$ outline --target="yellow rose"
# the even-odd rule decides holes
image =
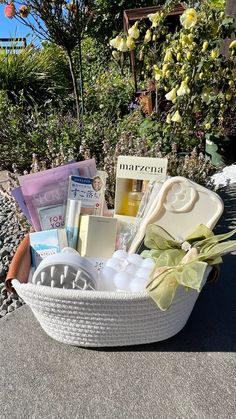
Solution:
[[[172,102],[175,101],[176,97],[176,92],[177,88],[173,88],[170,92],[168,92],[165,96],[166,99]]]
[[[149,28],[146,32],[144,39],[144,42],[147,43],[151,41],[152,37],[152,33],[150,29]]]
[[[114,48],[118,49],[118,47],[120,43],[122,40],[121,36],[117,35],[119,36],[117,36],[113,39],[110,41],[110,45]]]
[[[178,110],[173,114],[172,118],[171,116],[171,121],[178,123],[181,123],[182,119],[182,118]]]
[[[135,43],[134,39],[130,36],[127,37],[126,45],[129,50],[133,50],[135,47]]]
[[[162,75],[162,70],[157,67],[159,66],[155,65],[153,67],[154,73],[154,77],[156,81],[159,81],[163,74]]]
[[[172,53],[170,49],[167,49],[164,57],[164,63],[169,62],[173,62],[173,57]]]
[[[140,32],[138,28],[138,22],[136,22],[128,31],[129,36],[134,39],[138,39],[140,34]]]
[[[205,126],[205,127],[208,131],[211,127],[211,124],[210,123],[206,123]]]
[[[229,49],[234,48],[236,48],[236,40],[235,40],[231,42],[229,46]]]
[[[121,40],[118,45],[117,48],[118,50],[122,52],[126,52],[128,49],[126,44],[126,40],[123,38],[121,38]]]
[[[182,81],[180,86],[178,90],[177,91],[177,96],[182,96],[186,95],[190,93],[190,90],[188,86],[186,81]]]
[[[169,125],[171,122],[171,117],[169,113],[166,118],[166,121]]]
[[[229,101],[231,100],[232,96],[233,95],[229,92],[227,92],[225,96],[226,100]]]
[[[192,56],[192,53],[191,52],[187,52],[187,59],[190,60]]]
[[[116,60],[118,60],[120,57],[120,53],[117,51],[113,50],[112,53],[113,58]]]
[[[197,12],[192,8],[188,8],[190,9],[186,9],[184,13],[181,15],[180,20],[180,21],[182,25],[185,29],[189,29],[195,26],[197,22]]]
[[[189,39],[187,35],[182,35],[180,41],[181,45],[184,46],[189,45]]]
[[[203,44],[202,48],[202,52],[205,52],[207,49],[209,44],[208,41],[205,41]]]
[[[189,42],[192,43],[193,41],[193,34],[189,34],[188,37]]]
[[[178,52],[176,57],[177,59],[177,61],[181,61],[182,56],[180,52]]]
[[[153,14],[150,14],[147,16],[148,18],[152,23],[152,27],[157,27],[159,22],[161,18],[161,16],[159,12],[157,12]]]
[[[212,60],[214,60],[218,57],[219,53],[220,52],[216,49],[214,50],[212,50],[210,56]]]

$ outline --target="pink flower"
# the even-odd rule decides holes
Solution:
[[[4,12],[5,16],[8,18],[12,19],[16,14],[16,10],[14,5],[15,4],[11,2],[11,3],[6,6],[5,5]]]

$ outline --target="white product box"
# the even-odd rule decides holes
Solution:
[[[131,190],[133,179],[144,181],[163,181],[166,179],[167,167],[168,159],[164,158],[136,157],[137,156],[119,156],[118,158],[116,174],[116,181],[115,204],[114,212],[115,216],[121,221],[127,222],[131,223],[135,221],[136,217],[127,215],[126,210],[128,202],[128,195]]]

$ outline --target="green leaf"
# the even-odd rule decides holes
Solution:
[[[210,7],[222,8],[223,10],[225,7],[225,0],[211,0],[210,5]]]

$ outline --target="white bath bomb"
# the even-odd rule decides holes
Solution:
[[[147,278],[135,277],[130,283],[129,289],[133,292],[140,292],[145,291],[146,287],[146,286],[148,282]]]
[[[126,259],[128,254],[123,250],[118,250],[114,252],[112,258],[116,258],[121,260],[125,260]]]
[[[138,269],[135,276],[138,277],[144,278],[144,279],[148,280],[148,278],[150,274],[150,269],[147,269],[142,267]]]
[[[127,291],[129,290],[129,286],[131,279],[131,275],[126,272],[125,272],[116,273],[116,274],[114,278],[114,283],[116,287],[117,290],[122,290]]]
[[[136,265],[140,266],[143,260],[143,258],[138,254],[132,254],[128,256],[127,259],[128,262]]]
[[[103,291],[114,291],[116,287],[114,283],[114,279],[116,272],[113,268],[109,267],[105,267],[100,271],[99,275],[98,288],[98,290]]]
[[[112,258],[110,259],[106,262],[105,268],[106,267],[110,267],[116,270],[117,271],[118,271],[122,270],[123,266],[123,265],[122,261],[116,258]]]
[[[136,265],[129,263],[131,264],[129,264],[125,267],[124,272],[130,274],[130,276],[134,277],[136,273],[137,269],[138,269],[140,268]]]

